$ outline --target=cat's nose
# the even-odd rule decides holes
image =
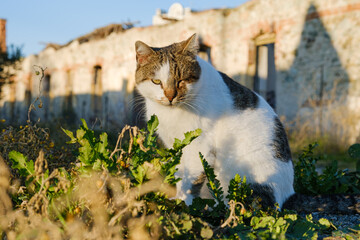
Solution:
[[[176,90],[172,89],[168,89],[170,90],[165,90],[164,93],[166,97],[167,97],[170,102],[171,103],[176,96],[177,94]]]

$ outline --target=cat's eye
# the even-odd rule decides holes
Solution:
[[[157,85],[161,84],[161,80],[159,79],[151,79],[152,82]]]

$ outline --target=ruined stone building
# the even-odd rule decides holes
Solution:
[[[0,118],[22,122],[26,120],[29,105],[42,91],[43,107],[34,111],[33,117],[48,121],[70,117],[75,120],[83,118],[90,122],[98,119],[105,126],[111,128],[136,120],[138,112],[132,107],[137,95],[134,91],[135,54],[134,47],[135,40],[140,40],[152,46],[163,46],[186,39],[194,33],[198,34],[200,46],[200,56],[211,62],[219,70],[226,73],[237,81],[259,93],[266,98],[280,116],[285,116],[288,121],[320,109],[320,113],[311,119],[314,125],[322,124],[321,131],[327,131],[332,128],[332,123],[324,123],[326,118],[336,119],[327,113],[332,109],[342,110],[337,115],[355,114],[360,111],[360,6],[360,0],[252,0],[233,9],[214,9],[197,12],[175,3],[167,13],[159,9],[153,19],[153,25],[146,27],[132,27],[121,25],[110,25],[73,40],[65,45],[50,44],[37,55],[28,56],[22,62],[22,70],[17,72],[14,86],[4,86],[0,100],[1,114]],[[39,87],[39,76],[35,74],[34,65],[46,67],[45,76]],[[360,124],[351,125],[352,141],[356,140],[360,132]]]

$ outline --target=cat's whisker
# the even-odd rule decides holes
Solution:
[[[189,103],[184,101],[185,102],[180,103],[185,106],[185,109],[192,110],[194,110],[197,114],[198,112],[198,110],[193,106],[191,106],[193,105]]]
[[[136,115],[135,120],[135,124],[138,125],[140,121],[141,122],[145,120],[146,110],[146,108],[144,107],[140,109],[139,110]]]
[[[135,109],[143,106],[145,104],[142,102],[135,102],[137,103],[133,103],[131,106],[132,110],[136,110]]]
[[[137,95],[139,96],[135,96],[129,101],[128,106],[129,110],[134,114],[136,114],[134,119],[133,120],[135,125],[137,125],[144,120],[145,120],[146,107],[145,106],[145,98],[141,96]]]
[[[186,106],[190,108],[189,110],[193,110],[196,114],[200,114],[200,112],[198,108],[199,107],[197,107],[190,103],[186,101],[181,102]]]
[[[142,97],[136,97],[132,98],[129,102],[130,105],[141,103],[145,103],[145,99]]]
[[[143,97],[137,96],[135,97],[134,97],[129,101],[129,105],[132,105],[140,102],[141,103],[145,103],[145,99]]]
[[[193,105],[196,104],[194,107],[199,110],[205,110],[205,107],[203,106],[206,106],[206,100],[203,98],[199,98],[201,97],[194,96],[194,98],[187,98],[186,97],[185,102],[190,103]]]

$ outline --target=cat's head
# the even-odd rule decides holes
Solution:
[[[145,97],[166,106],[180,106],[190,100],[194,94],[192,90],[194,86],[200,77],[201,71],[199,64],[196,59],[196,56],[198,52],[198,44],[196,40],[196,35],[194,34],[188,39],[182,42],[172,44],[166,47],[158,48],[151,47],[140,41],[135,42],[137,66],[135,77],[138,91]]]

